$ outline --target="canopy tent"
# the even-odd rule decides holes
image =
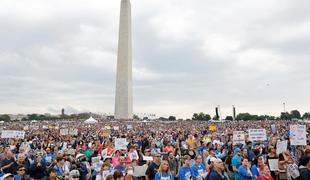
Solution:
[[[92,117],[90,117],[90,118],[84,121],[84,123],[89,124],[93,124],[98,123],[98,121]]]

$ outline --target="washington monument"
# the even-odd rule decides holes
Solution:
[[[115,119],[133,119],[133,113],[132,90],[132,45],[131,22],[131,5],[130,0],[121,0],[120,20],[119,31],[118,49],[117,66],[116,85],[115,108],[115,116],[114,114]]]

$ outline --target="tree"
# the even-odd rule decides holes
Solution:
[[[310,112],[307,112],[303,114],[302,119],[310,119]]]
[[[301,119],[301,115],[299,111],[297,110],[292,110],[290,114],[291,116],[291,118],[295,119],[293,118],[297,119]]]
[[[171,121],[176,121],[176,117],[174,116],[169,116],[168,120]]]
[[[198,115],[198,113],[194,113],[192,119],[192,120],[197,121],[207,121],[211,120],[211,116],[209,114],[205,114],[202,112],[201,111]]]
[[[246,121],[250,120],[254,120],[252,115],[248,113],[240,113],[236,116],[236,120],[242,120]]]
[[[133,119],[139,120],[140,119],[138,115],[134,114],[133,117]]]
[[[163,121],[167,121],[167,118],[163,117],[159,117],[159,120]]]
[[[233,121],[233,117],[231,116],[226,116],[225,120],[232,121]]]
[[[285,120],[291,120],[292,119],[291,115],[287,112],[282,112],[280,118],[280,119]]]
[[[12,120],[9,118],[11,117],[5,114],[0,116],[0,121],[10,122],[8,121]]]

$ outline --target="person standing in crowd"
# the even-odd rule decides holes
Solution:
[[[126,169],[127,168],[125,163],[125,158],[123,156],[119,158],[119,164],[113,169],[123,172],[124,176],[125,175]]]
[[[174,180],[174,178],[169,169],[169,163],[166,161],[162,161],[158,170],[155,176],[155,180]]]
[[[20,167],[19,165],[16,171],[16,175],[14,176],[14,180],[27,180],[28,178],[26,174],[26,170],[24,166],[20,165]]]
[[[178,172],[179,167],[177,159],[174,157],[174,153],[170,152],[168,156],[168,161],[171,173],[173,176],[173,177],[177,177],[176,176]]]
[[[53,151],[52,153],[49,147],[47,149],[46,147],[46,152],[44,156],[43,157],[44,161],[45,160],[47,166],[50,166],[53,161],[54,161],[55,157]]]
[[[240,180],[240,178],[239,174],[238,169],[241,164],[242,156],[241,158],[241,153],[239,148],[235,148],[234,150],[234,154],[235,154],[233,158],[232,159],[233,176],[233,178],[236,180]]]
[[[161,160],[161,156],[160,154],[156,154],[154,157],[154,159],[152,163],[148,167],[146,171],[146,180],[154,180],[155,178],[155,176],[159,168]]]
[[[202,158],[199,154],[195,159],[196,163],[195,164],[191,166],[191,170],[193,178],[198,179],[204,179],[206,176],[206,169],[202,162]]]
[[[299,180],[309,180],[310,178],[310,157],[308,156],[302,156],[299,161],[299,169],[300,175]]]
[[[268,166],[265,166],[263,172],[262,170],[262,174],[256,179],[259,180],[274,180],[273,177],[272,177],[269,169]]]
[[[270,146],[272,147],[269,147],[267,157],[267,163],[269,167],[269,159],[278,159],[276,152],[276,148],[274,146]],[[277,180],[278,178],[278,172],[276,171],[271,171],[271,175],[273,178],[273,179]]]
[[[240,180],[251,180],[253,176],[251,171],[250,168],[248,161],[248,159],[242,159],[241,161],[241,165],[239,166],[238,171],[240,178]]]
[[[14,164],[15,160],[13,156],[13,154],[10,150],[6,150],[4,153],[5,157],[2,161],[1,159],[0,165],[1,163],[0,167],[1,167],[0,171],[2,171],[4,173],[13,173],[12,170],[11,166]]]
[[[212,171],[206,176],[206,180],[228,180],[228,179],[224,174],[224,172],[223,174],[225,167],[224,169],[224,165],[221,159],[216,159],[214,162],[214,166]]]
[[[113,178],[114,176],[114,180],[123,180],[123,178],[124,176],[122,171],[116,170],[114,173]]]
[[[190,156],[186,155],[183,158],[183,165],[180,169],[179,174],[178,176],[179,180],[190,180],[192,178],[192,174],[190,166],[190,162],[191,160]]]
[[[65,175],[65,161],[63,157],[61,156],[60,156],[56,158],[57,163],[54,167],[54,168],[56,172],[58,177],[64,177]]]
[[[37,154],[36,157],[36,159],[32,165],[31,163],[30,170],[30,177],[35,178],[33,179],[39,180],[43,179],[45,176],[46,165],[41,154]]]

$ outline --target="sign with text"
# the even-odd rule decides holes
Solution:
[[[69,134],[69,130],[67,129],[60,129],[60,135],[64,136],[62,135],[68,135]]]
[[[244,131],[234,131],[233,134],[233,145],[240,144],[245,144],[245,140]]]
[[[277,154],[279,154],[285,152],[287,150],[287,146],[288,142],[287,140],[283,141],[278,141],[277,144]]]
[[[306,138],[307,134],[306,129],[306,125],[290,125],[290,139],[291,145],[307,145],[307,140]]]
[[[72,128],[68,130],[68,134],[73,135],[78,135],[78,129]]]
[[[127,129],[133,129],[133,126],[131,125],[127,125]]]
[[[267,140],[266,130],[264,129],[250,129],[248,130],[249,136],[249,140],[252,141],[263,141]]]
[[[270,169],[270,171],[278,171],[279,170],[278,165],[279,164],[278,159],[269,159],[268,161]]]
[[[21,131],[9,130],[2,130],[1,134],[1,138],[5,138],[20,139],[24,139],[25,133],[25,131]]]
[[[127,142],[126,138],[116,138],[115,141],[115,148],[116,150],[120,149],[123,150],[127,150]]]

